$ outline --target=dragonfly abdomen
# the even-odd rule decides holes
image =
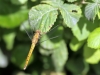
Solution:
[[[25,63],[24,70],[25,70],[27,66],[31,56],[35,46],[38,41],[38,40],[40,36],[40,32],[41,31],[37,30],[34,35],[33,39],[32,40],[32,44],[29,52]]]

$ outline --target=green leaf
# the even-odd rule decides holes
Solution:
[[[25,33],[25,29],[27,31],[30,31],[31,30],[31,26],[29,24],[28,20],[25,20],[20,26],[20,31],[24,31]],[[33,32],[34,31],[32,31],[32,32]]]
[[[42,65],[44,70],[48,70],[53,69],[53,66],[52,61],[50,56],[42,56],[42,61],[43,65]]]
[[[32,75],[39,75],[39,74],[38,70],[34,70],[33,72],[32,70]]]
[[[94,20],[99,11],[99,8],[98,3],[89,3],[85,8],[85,15],[88,20]]]
[[[43,35],[41,39],[40,40],[41,44],[40,42],[41,47],[45,48],[43,49],[47,49],[51,50],[57,47],[58,45],[55,45],[55,43],[49,39],[51,38],[47,36],[49,35]],[[56,39],[55,42],[56,40],[56,44],[58,43]],[[54,40],[53,38],[52,40]],[[42,43],[42,41],[43,41],[43,42]]]
[[[6,48],[9,50],[11,50],[13,48],[14,42],[14,41],[16,34],[15,32],[10,32],[12,33],[5,34],[3,37],[4,40],[6,44]]]
[[[6,68],[8,65],[8,61],[7,56],[3,54],[2,50],[0,48],[0,68]]]
[[[11,0],[12,3],[16,5],[19,5],[24,4],[29,0]]]
[[[98,48],[98,50],[87,47],[87,45],[85,45],[84,48],[83,56],[84,56],[85,61],[91,64],[97,64],[100,60],[100,50]]]
[[[76,52],[77,51],[83,46],[84,42],[85,41],[79,41],[74,37],[73,39],[72,37],[70,44],[69,45],[71,49],[71,50]]]
[[[41,47],[40,46],[39,51],[42,55],[46,55],[46,56],[50,55],[53,51],[52,50],[48,50]]]
[[[87,73],[89,70],[89,65],[85,62],[84,61],[82,57],[78,57],[76,58],[72,58],[68,60],[66,66],[69,71],[72,71],[70,72],[74,74],[72,75],[87,75]]]
[[[100,3],[100,0],[91,0],[97,3]]]
[[[73,33],[79,41],[81,41],[87,38],[90,32],[88,31],[86,27],[87,25],[88,24],[84,24],[83,27],[81,24],[82,29],[80,31],[80,27],[81,26],[77,25],[73,28],[72,29]],[[76,33],[77,33],[77,34],[76,35]]]
[[[26,58],[29,50],[29,46],[27,45],[17,45],[19,46],[15,47],[14,51],[12,53],[11,58],[11,62],[18,66],[19,68],[23,69],[23,68],[25,64]],[[29,64],[32,63],[33,59],[33,55],[32,54]]]
[[[60,0],[46,0],[48,1],[44,1],[44,3],[47,3],[53,6],[54,7],[58,8],[60,11],[65,23],[68,27],[73,27],[75,24],[76,26],[76,24],[79,20],[79,19],[81,16],[81,10],[79,6],[71,4],[63,4],[64,2]]]
[[[98,13],[98,17],[100,20],[100,9]]]
[[[88,41],[88,45],[90,48],[99,49],[100,47],[100,27],[96,28],[93,32],[92,31],[88,38],[87,43]]]
[[[38,0],[31,0],[32,2],[36,2]]]
[[[92,65],[92,69],[94,70],[97,75],[100,75],[100,62],[97,64]]]
[[[68,53],[65,42],[63,40],[60,42],[60,46],[53,51],[52,56],[52,60],[56,71],[63,71],[64,67],[65,64],[68,58]]]
[[[7,0],[7,3],[6,1],[2,1],[0,0],[0,27],[9,28],[14,28],[19,26],[23,21],[27,19],[28,15],[28,10],[26,6],[25,5],[23,6],[19,6],[12,4],[11,4],[10,0]],[[10,4],[9,5],[9,3],[10,3]],[[2,8],[2,6],[3,6],[3,7]]]
[[[61,72],[58,72],[50,70],[46,70],[42,71],[40,75],[68,75],[65,71]]]
[[[40,43],[41,47],[45,49],[52,50],[60,46],[59,45],[60,40],[62,40],[63,31],[63,27],[61,26],[57,27],[59,28],[54,29],[50,32],[49,33],[42,36],[40,40]],[[56,38],[54,38],[55,36]],[[58,36],[59,37],[57,37],[57,36]],[[52,38],[54,39],[51,39]],[[42,42],[42,43],[41,44],[41,42]]]
[[[69,2],[74,2],[78,0],[76,0],[66,0]]]
[[[61,0],[43,0],[42,3],[46,3],[53,6],[54,7],[58,8],[64,4],[65,3]]]
[[[1,15],[0,13],[0,26],[6,28],[14,28],[20,25],[27,17],[28,10],[27,12],[27,10],[19,10],[21,11],[17,11],[17,12],[6,15]]]
[[[14,74],[12,75],[29,75],[29,74],[22,71],[17,71],[12,73]]]
[[[55,8],[49,5],[44,4],[40,4],[42,5],[39,5],[32,7],[30,11],[29,12],[29,20],[30,24],[32,27],[34,31],[39,30],[40,30],[41,34],[45,33],[50,30],[50,29],[53,25],[56,20],[58,14],[57,9],[58,8]]]
[[[78,23],[79,24],[73,27],[75,28],[72,28],[73,35],[80,41],[87,39],[87,38],[91,32],[92,31],[99,26],[98,24],[99,22],[98,21],[94,21],[94,23],[89,21],[84,17],[82,17]],[[91,24],[91,28],[90,26]],[[84,21],[84,22],[83,23],[83,21]]]
[[[81,16],[81,10],[79,6],[71,4],[65,4],[61,6],[60,11],[65,23],[67,26],[72,28],[72,27],[76,25],[79,20],[79,19]]]

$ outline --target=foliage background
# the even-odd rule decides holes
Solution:
[[[78,23],[72,28],[68,28],[70,27],[69,24],[67,26],[65,22],[64,24],[63,17],[65,20],[66,16],[62,17],[60,13],[58,12],[59,14],[55,23],[51,30],[52,31],[50,31],[40,39],[40,43],[36,46],[30,61],[29,65],[25,71],[23,69],[24,63],[31,44],[31,40],[30,40],[22,26],[24,22],[26,30],[29,32],[32,30],[27,27],[28,25],[28,14],[30,9],[36,5],[38,6],[42,1],[43,0],[0,0],[0,75],[8,74],[11,75],[58,75],[100,75],[100,62],[99,64],[100,58],[100,50],[99,52],[100,46],[100,30],[99,25],[100,27],[100,20],[99,22],[100,16],[100,0],[87,0],[91,3],[89,4],[80,0],[62,0],[65,3],[77,5],[81,8],[81,11],[82,13]],[[58,37],[53,39],[49,39],[57,35],[61,35]],[[77,13],[78,9],[77,11],[71,11]],[[55,4],[52,6],[56,6],[56,4]],[[73,9],[70,7],[70,8],[68,7],[69,9]],[[45,41],[43,42],[41,44],[41,41]],[[58,2],[61,1],[61,0],[58,0]],[[55,1],[53,0],[52,0],[50,1]],[[96,4],[97,2],[98,6]],[[56,26],[59,25],[61,26]],[[50,0],[46,0],[48,1]]]

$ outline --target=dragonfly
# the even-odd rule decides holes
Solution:
[[[33,38],[31,39],[30,35],[29,36],[28,32],[24,26],[24,25],[23,23],[23,27],[25,31],[29,37],[30,38],[32,42],[29,52],[26,59],[25,64],[23,69],[25,70],[27,67],[32,54],[35,47],[41,35],[41,32],[39,30],[35,31]],[[51,31],[58,27],[58,25],[56,26],[55,27],[51,29]],[[53,39],[58,37],[60,36],[56,36],[51,38],[49,39]],[[32,32],[33,32],[32,28],[31,31]],[[43,42],[46,41],[45,39]],[[50,31],[49,30],[49,32],[50,32]]]

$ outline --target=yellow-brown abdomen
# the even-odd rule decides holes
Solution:
[[[38,40],[40,36],[40,31],[37,30],[34,35],[33,39],[32,40],[32,44],[29,52],[25,63],[24,70],[25,70],[27,66],[31,56],[35,46],[38,41]]]

